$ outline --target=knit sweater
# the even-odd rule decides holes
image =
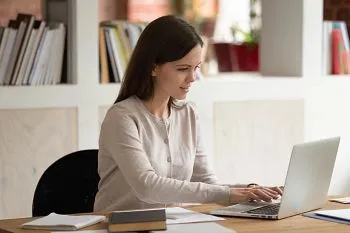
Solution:
[[[165,205],[184,203],[204,203],[229,201],[229,187],[217,184],[216,178],[209,166],[200,131],[199,121],[193,104],[189,102],[171,107],[170,116],[166,119],[159,118],[149,112],[142,101],[137,96],[133,96],[115,104],[108,110],[101,127],[99,142],[98,171],[100,176],[99,189],[96,196],[94,210],[96,211],[107,210],[148,208],[161,207]]]

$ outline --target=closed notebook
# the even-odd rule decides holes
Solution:
[[[332,218],[336,218],[348,221],[350,222],[350,209],[339,209],[335,210],[323,210],[314,212],[315,214],[324,216]]]
[[[164,207],[159,209],[149,209],[137,210],[115,211],[111,212],[109,216],[108,225],[108,232],[117,232],[140,231],[149,231],[166,230],[166,213]]]
[[[75,230],[92,225],[105,220],[106,217],[101,215],[81,215],[77,216],[69,215],[64,215],[53,213],[50,214],[44,217],[39,218],[35,220],[21,225],[21,228],[26,229],[34,229],[55,230]]]

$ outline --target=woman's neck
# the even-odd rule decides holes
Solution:
[[[149,112],[156,116],[156,117],[163,118],[168,118],[170,114],[170,111],[168,107],[169,99],[170,98],[158,98],[154,97],[152,98],[144,101],[144,103]]]

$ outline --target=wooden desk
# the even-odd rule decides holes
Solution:
[[[323,233],[327,232],[346,233],[350,232],[350,225],[342,224],[305,217],[299,215],[279,220],[265,220],[242,218],[227,218],[227,220],[217,222],[222,225],[235,230],[238,232],[252,232],[267,233],[276,232],[301,233],[312,232]],[[20,225],[33,219],[34,218],[22,218],[18,219],[14,219],[0,220],[0,233],[33,233],[35,232],[48,233],[47,231],[39,230],[25,230],[19,229]],[[201,205],[187,208],[189,209],[207,214],[211,209],[221,207],[217,205]],[[327,202],[324,209],[339,209],[350,208],[350,205],[331,202]],[[106,229],[106,223],[100,223],[90,227],[81,230],[89,230]]]

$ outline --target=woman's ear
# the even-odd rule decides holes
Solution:
[[[158,72],[158,66],[157,65],[153,65],[153,68],[151,74],[152,77],[156,77]]]

